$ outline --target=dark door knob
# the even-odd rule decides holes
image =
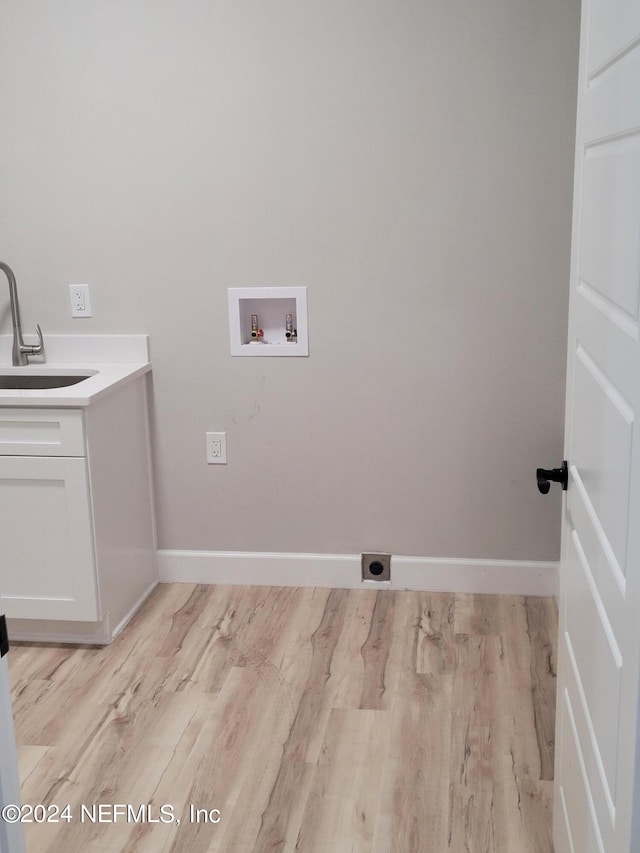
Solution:
[[[546,469],[538,468],[536,472],[537,478],[537,484],[539,491],[543,494],[547,494],[550,489],[550,482],[556,482],[561,483],[563,491],[567,490],[568,482],[568,469],[567,462],[563,461],[561,468],[553,469]]]

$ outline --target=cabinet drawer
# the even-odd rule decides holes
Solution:
[[[0,456],[85,456],[83,417],[82,411],[78,410],[50,409],[1,409],[0,414]]]

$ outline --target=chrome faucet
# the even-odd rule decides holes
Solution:
[[[39,343],[34,345],[27,345],[24,343],[21,326],[18,296],[16,280],[12,270],[8,265],[0,261],[0,268],[5,274],[8,280],[9,286],[13,331],[12,362],[13,366],[23,366],[27,365],[29,356],[41,355],[44,351],[44,345],[42,332],[40,326],[36,324],[36,331],[39,339]]]

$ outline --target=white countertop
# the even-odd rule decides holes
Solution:
[[[0,335],[0,374],[62,374],[87,372],[93,375],[76,384],[60,388],[44,389],[0,389],[0,407],[85,407],[124,384],[151,371],[148,346],[148,336],[144,335],[44,335],[45,359],[34,358],[26,367],[11,367],[11,335]]]

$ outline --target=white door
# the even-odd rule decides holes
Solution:
[[[640,667],[640,426],[634,423],[640,415],[640,3],[636,0],[583,0],[579,85],[567,388],[566,456],[570,473],[564,516],[561,572],[554,830],[556,853],[628,853],[640,851],[640,742],[638,734]]]
[[[3,810],[8,806],[21,804],[16,750],[11,703],[8,668],[5,654],[0,659],[0,853],[25,853],[24,838],[21,824],[8,822],[3,819]],[[3,637],[2,612],[0,608],[0,652],[4,650]],[[9,810],[7,817],[11,818],[13,811]]]

